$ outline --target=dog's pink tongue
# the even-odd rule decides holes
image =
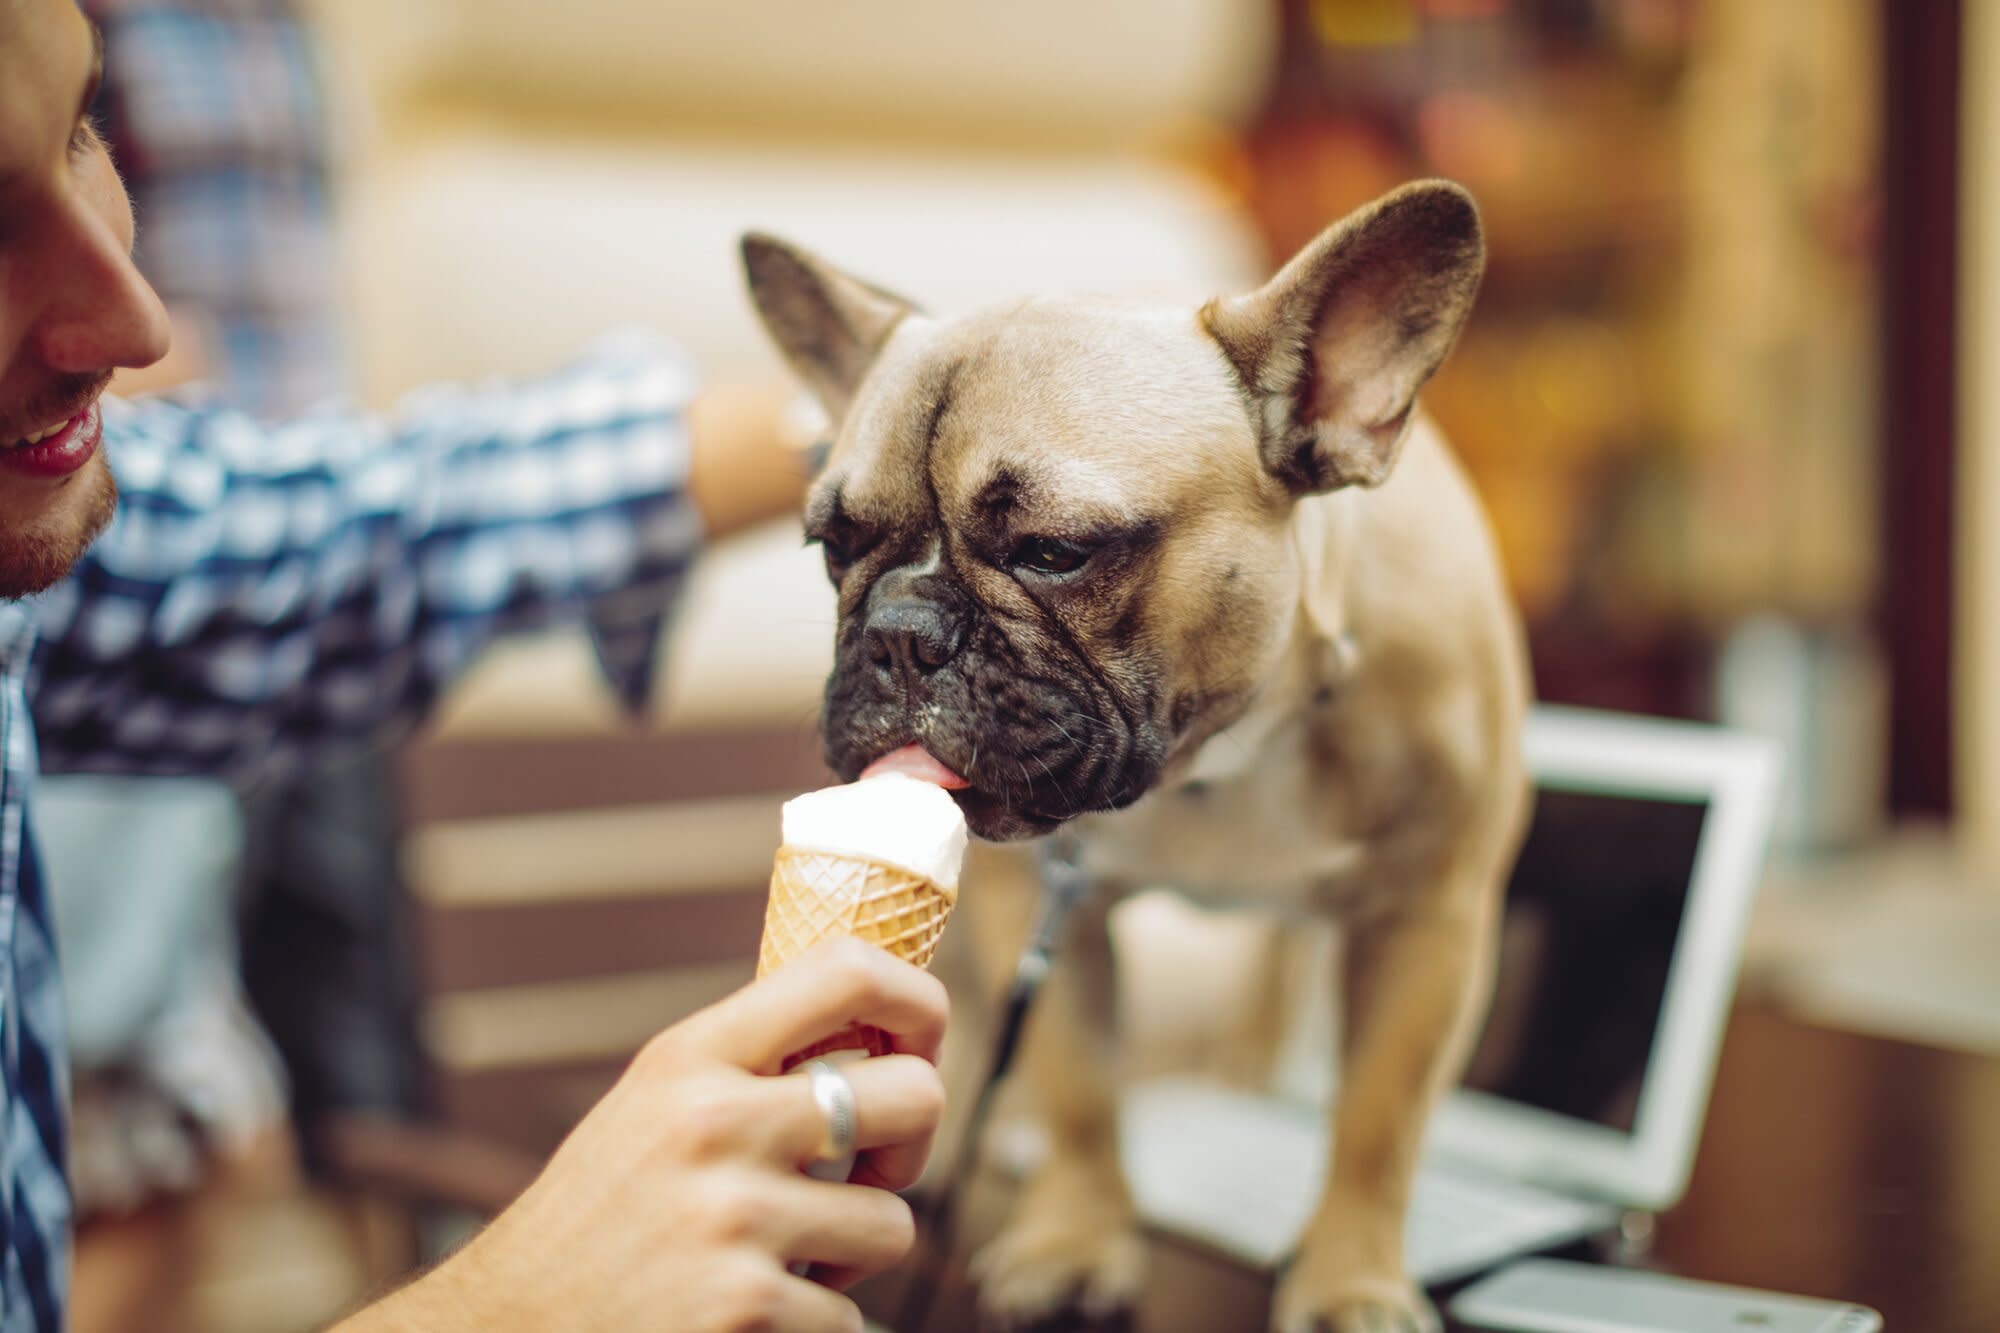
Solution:
[[[966,779],[944,765],[920,745],[910,744],[884,755],[869,765],[859,776],[864,779],[890,773],[898,773],[931,783],[947,790],[965,789],[971,785]]]

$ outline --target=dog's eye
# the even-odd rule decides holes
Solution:
[[[850,542],[823,535],[814,535],[807,538],[808,544],[820,545],[827,575],[837,585],[857,558],[866,553],[865,549]]]
[[[1008,560],[1008,564],[1017,569],[1045,575],[1061,575],[1074,572],[1087,562],[1091,553],[1089,549],[1074,543],[1055,538],[1036,537],[1026,539],[1017,546]]]
[[[820,543],[827,575],[831,581],[838,584],[855,560],[855,553],[844,544],[825,540]]]

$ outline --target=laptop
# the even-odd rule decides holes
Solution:
[[[1464,1080],[1433,1116],[1409,1215],[1406,1256],[1413,1277],[1429,1286],[1465,1277],[1504,1259],[1574,1241],[1613,1225],[1629,1210],[1657,1211],[1679,1200],[1689,1174],[1735,983],[1743,936],[1773,826],[1781,766],[1776,744],[1722,728],[1547,706],[1533,710],[1524,740],[1537,808],[1509,889],[1493,1005]],[[1275,1269],[1290,1256],[1320,1194],[1328,1151],[1321,1098],[1250,1093],[1193,1077],[1164,1077],[1129,1088],[1122,1111],[1124,1165],[1143,1219],[1160,1231],[1199,1242],[1256,1268]],[[1276,1084],[1312,1085],[1315,1053],[1300,1049]],[[1314,1046],[1329,1047],[1330,1013]]]

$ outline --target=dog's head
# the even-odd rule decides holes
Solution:
[[[1287,532],[1292,505],[1303,495],[1383,481],[1412,420],[1416,392],[1445,356],[1469,310],[1484,260],[1476,210],[1463,190],[1442,182],[1400,189],[1328,229],[1260,290],[1195,309],[1144,309],[1083,300],[1031,300],[943,321],[770,237],[748,236],[742,246],[752,294],[769,331],[839,425],[835,446],[805,513],[839,594],[836,654],[821,721],[827,761],[846,780],[893,748],[916,742],[970,782],[959,798],[975,834],[994,839],[1038,835],[1081,813],[1120,808],[1146,793],[1173,758],[1239,715],[1286,643],[1301,576]]]

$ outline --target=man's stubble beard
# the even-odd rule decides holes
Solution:
[[[109,524],[116,512],[117,487],[101,451],[75,480],[90,489],[63,506],[64,511],[24,532],[0,530],[0,600],[12,600],[42,592],[62,579]]]

